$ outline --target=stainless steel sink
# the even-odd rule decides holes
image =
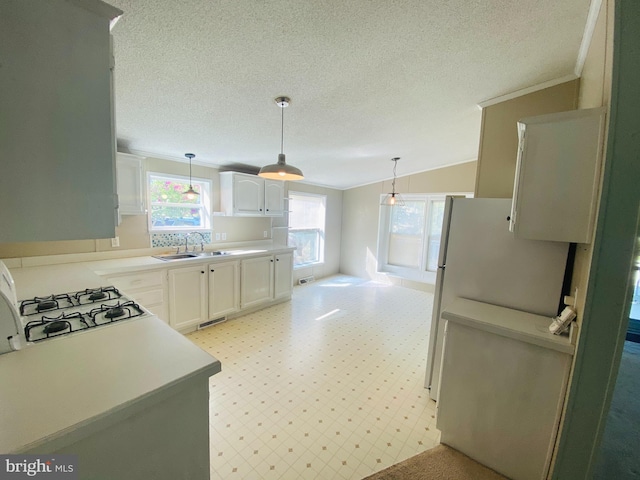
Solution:
[[[184,253],[180,254],[169,254],[153,256],[153,258],[156,258],[164,261],[179,260],[193,258],[198,257],[198,255],[197,254],[189,253]]]
[[[207,251],[205,252],[200,252],[196,253],[196,256],[201,257],[209,257],[214,256],[227,255],[228,253],[229,252],[219,251]]]
[[[202,257],[210,257],[223,255],[227,255],[229,252],[219,251],[206,251],[204,252],[181,253],[179,254],[166,254],[153,256],[153,257],[164,261],[168,261],[181,260]]]

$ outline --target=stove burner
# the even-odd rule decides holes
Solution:
[[[70,323],[65,321],[61,321],[57,320],[59,321],[54,321],[46,324],[43,330],[44,333],[48,335],[62,331],[68,328]]]
[[[32,299],[23,300],[20,304],[20,315],[27,315],[25,316],[35,315],[41,312],[60,309],[65,309],[76,305],[75,304],[69,294],[59,294],[57,295],[51,295],[43,297],[35,297]]]
[[[59,307],[58,306],[58,302],[54,300],[48,300],[44,301],[38,301],[36,305],[36,310],[39,312],[46,310],[48,310]]]
[[[74,295],[76,302],[80,305],[97,302],[101,300],[108,300],[117,299],[122,296],[118,290],[112,286],[107,287],[103,287],[83,290],[75,293]]]
[[[102,291],[97,291],[89,295],[89,300],[94,301],[106,298],[107,296],[107,294]]]
[[[53,318],[44,316],[40,319],[31,321],[26,324],[24,329],[27,341],[38,341],[57,336],[66,334],[85,329],[89,327],[82,314],[78,312],[64,312],[58,316]]]
[[[105,318],[111,319],[123,316],[125,313],[124,309],[120,307],[115,307],[108,310],[105,314]]]

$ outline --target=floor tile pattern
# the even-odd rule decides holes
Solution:
[[[423,386],[428,337],[433,295],[423,292],[366,281],[352,277],[336,276],[326,280],[294,288],[293,300],[187,335],[191,340],[222,361],[222,372],[210,379],[211,479],[359,479],[439,444],[439,432],[435,429],[434,405]]]

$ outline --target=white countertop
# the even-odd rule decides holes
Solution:
[[[42,296],[80,291],[89,288],[96,288],[102,286],[106,286],[106,282],[84,263],[73,263],[71,264],[51,265],[32,267],[14,268],[10,271],[16,285],[18,300]]]
[[[172,261],[166,261],[155,258],[150,255],[132,256],[117,258],[70,263],[53,263],[55,256],[43,257],[42,264],[38,265],[35,256],[28,262],[30,266],[9,268],[15,281],[19,300],[53,294],[66,293],[104,286],[108,286],[109,282],[100,276],[114,275],[141,271],[189,266],[200,263],[212,263],[294,251],[296,248],[280,245],[260,245],[255,247],[248,246],[243,248],[225,249],[226,255],[198,257]]]
[[[75,335],[57,338],[0,356],[0,453],[13,453],[27,450],[115,413],[181,381],[197,375],[211,376],[221,370],[220,362],[155,317],[146,317],[95,329]]]
[[[449,321],[453,321],[470,327],[479,329],[561,352],[573,355],[575,347],[571,342],[569,335],[555,335],[549,332],[548,327],[551,323],[551,318],[493,305],[461,298],[458,298],[442,312],[442,318]]]
[[[270,245],[268,246],[261,246],[254,248],[250,247],[233,249],[223,249],[227,254],[223,255],[198,257],[169,261],[160,260],[151,256],[145,256],[113,259],[85,262],[86,266],[98,275],[110,275],[137,271],[167,268],[178,268],[182,266],[188,266],[200,263],[213,263],[272,254],[295,251],[295,247],[279,246]]]

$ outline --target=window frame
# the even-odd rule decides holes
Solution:
[[[148,171],[146,175],[147,199],[147,215],[148,229],[150,234],[166,233],[179,233],[195,231],[202,232],[212,232],[211,221],[211,202],[212,180],[199,177],[191,177],[160,172]],[[192,185],[201,184],[200,204],[195,206],[186,204],[170,204],[151,201],[151,182],[152,178],[157,178],[170,180],[179,182],[189,184],[190,180]],[[152,221],[153,209],[155,205],[164,205],[188,208],[197,208],[201,209],[202,226],[192,226],[170,227],[172,228],[154,226]]]
[[[389,252],[391,231],[392,209],[397,207],[392,207],[380,205],[379,212],[379,220],[377,258],[377,273],[388,274],[411,280],[427,283],[435,284],[437,269],[428,270],[429,248],[429,238],[431,234],[431,222],[433,214],[432,202],[445,200],[447,196],[454,196],[472,198],[474,193],[466,192],[458,193],[402,194],[402,198],[405,202],[422,201],[426,203],[425,213],[422,222],[423,227],[420,250],[420,259],[418,267],[409,267],[389,264]],[[383,193],[380,197],[381,201],[385,197]]]
[[[287,246],[293,246],[289,244],[289,235],[293,232],[313,231],[318,230],[318,260],[314,262],[311,262],[296,264],[296,256],[294,251],[293,268],[294,270],[307,267],[320,265],[324,264],[325,258],[325,247],[327,200],[327,196],[328,195],[289,190],[287,196],[288,201],[287,236]],[[292,196],[309,197],[313,197],[322,199],[322,205],[324,209],[324,215],[322,228],[291,228],[291,213]]]

